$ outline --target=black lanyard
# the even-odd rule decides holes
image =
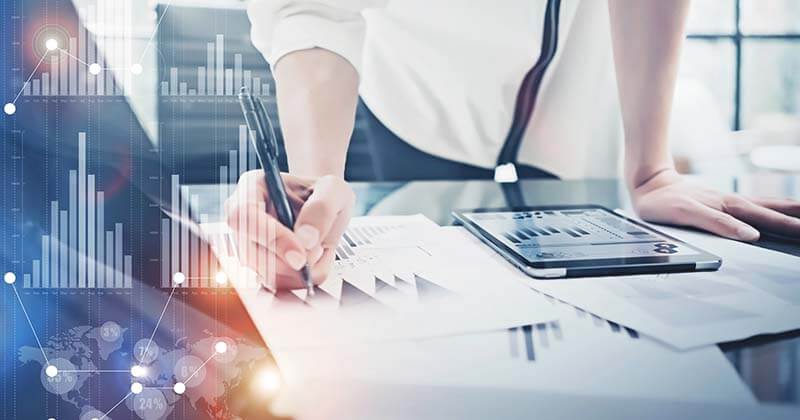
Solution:
[[[535,107],[536,101],[542,80],[547,69],[556,54],[558,41],[558,29],[560,5],[560,0],[547,0],[540,56],[534,66],[528,72],[523,80],[517,96],[513,120],[511,126],[497,160],[497,166],[509,164],[516,165],[522,139]]]

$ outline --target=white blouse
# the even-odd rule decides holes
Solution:
[[[516,96],[522,79],[539,56],[546,0],[457,1],[453,0],[252,0],[247,10],[252,24],[251,39],[271,65],[289,52],[316,47],[327,49],[346,58],[360,74],[360,95],[377,117],[393,132],[418,149],[436,156],[493,169],[512,120]],[[519,161],[545,169],[565,178],[612,177],[619,176],[622,127],[615,79],[607,3],[602,1],[561,0],[558,52],[543,80],[535,110],[520,148]]]

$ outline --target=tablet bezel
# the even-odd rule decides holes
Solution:
[[[557,206],[533,206],[498,208],[482,208],[457,210],[452,212],[453,216],[470,231],[496,249],[504,256],[513,258],[516,264],[538,270],[550,270],[555,269],[578,270],[586,271],[600,269],[607,270],[609,274],[613,274],[615,268],[640,268],[647,267],[652,268],[672,266],[692,267],[694,269],[717,269],[721,263],[721,258],[653,228],[636,220],[632,219],[599,205],[559,205]],[[513,248],[507,245],[477,223],[467,217],[467,213],[516,212],[581,210],[590,210],[602,211],[633,224],[642,229],[675,242],[696,252],[692,255],[671,255],[572,260],[558,260],[531,262]],[[698,268],[698,263],[703,266]]]

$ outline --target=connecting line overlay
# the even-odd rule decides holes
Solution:
[[[208,362],[218,354],[216,353],[212,353],[212,355],[208,358],[185,380],[184,379],[184,383],[188,383]]]
[[[103,420],[108,417],[109,414],[115,409],[131,395],[132,395],[132,392],[128,392],[125,396],[110,409],[106,412],[99,418],[96,420]]]
[[[17,290],[15,284],[11,284],[12,288],[17,299],[23,312],[28,324],[29,325],[47,366],[50,366],[50,362],[43,347],[36,331],[33,325],[25,307]]]
[[[44,60],[49,54],[51,52],[56,50],[76,60],[87,67],[98,66],[100,65],[96,63],[89,63],[73,55],[66,49],[48,46],[46,50],[17,93],[14,98],[9,104],[16,105],[17,101]],[[162,13],[151,34],[139,59],[134,65],[138,65],[141,71],[141,62],[149,50],[154,40],[158,30],[171,5],[172,0],[169,0],[166,4]],[[108,67],[104,68],[100,67],[100,70],[111,70],[113,69]],[[14,110],[7,112],[11,115],[14,111]]]
[[[41,58],[22,86],[12,102],[10,103],[15,104],[16,104],[16,102],[24,90],[25,86],[29,83],[36,71],[40,66],[46,56],[48,55],[49,51],[48,51],[43,54]]]
[[[179,284],[174,284],[167,300],[164,307],[161,312],[153,331],[143,352],[141,357],[146,357],[148,351],[156,333],[159,327],[164,315],[178,285]]]

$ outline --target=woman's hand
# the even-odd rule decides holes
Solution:
[[[287,174],[282,174],[290,202],[296,214],[295,229],[284,227],[277,219],[266,186],[262,170],[246,172],[240,177],[236,192],[225,202],[225,211],[228,223],[234,233],[241,262],[258,273],[268,287],[275,289],[304,287],[299,271],[305,264],[309,265],[313,281],[318,284],[325,280],[332,266],[335,256],[335,249],[349,222],[355,199],[354,193],[343,179],[331,175],[314,179],[297,177]]]
[[[727,194],[693,184],[673,170],[665,170],[631,191],[635,208],[642,218],[652,222],[692,227],[708,231],[724,237],[744,241],[757,241],[763,232],[770,232],[793,238],[800,238],[800,201],[746,197],[738,194]]]

